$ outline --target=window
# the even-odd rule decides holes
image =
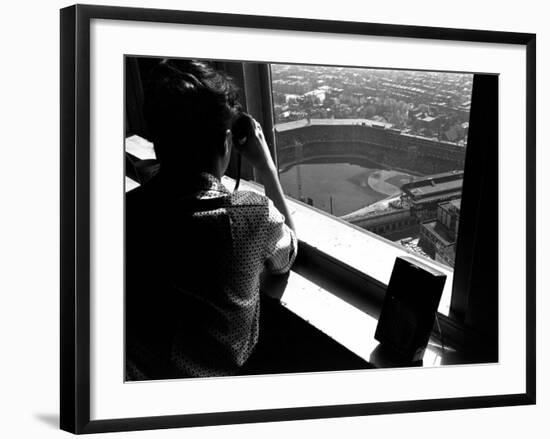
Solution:
[[[454,237],[439,206],[450,201],[460,204],[469,121],[473,75],[435,72],[296,65],[271,64],[271,72],[277,158],[282,186],[287,195],[397,243],[423,257],[427,256],[452,268],[455,256],[449,258],[447,249],[454,243]],[[421,239],[423,227],[430,228],[441,242],[434,244]]]
[[[343,113],[347,126],[338,122],[337,129],[332,125],[338,119],[329,106],[337,101],[330,99],[330,87],[336,87],[335,93],[340,93],[340,87],[334,86],[341,73],[347,70],[352,79],[347,83],[353,83],[366,69],[349,69],[338,67],[294,66],[271,64],[271,74],[264,77],[265,81],[271,80],[273,98],[274,142],[280,170],[291,173],[290,168],[316,164],[306,160],[314,145],[323,147],[325,165],[339,155],[338,144],[346,144],[346,158],[339,163],[353,164],[349,157],[365,152],[365,141],[358,140],[358,132],[370,130],[372,143],[382,143],[381,139],[391,137],[396,142],[385,142],[386,149],[396,151],[407,149],[407,158],[430,164],[415,170],[428,176],[404,183],[401,188],[406,195],[395,204],[408,202],[414,213],[406,218],[407,227],[417,231],[425,221],[436,227],[439,202],[450,204],[447,214],[452,216],[449,230],[443,229],[442,236],[437,235],[437,244],[427,242],[428,249],[433,248],[431,256],[419,244],[420,239],[397,238],[401,247],[420,256],[435,258],[440,267],[449,267],[452,279],[447,321],[443,319],[446,329],[452,332],[458,329],[457,338],[480,347],[481,356],[492,362],[498,355],[498,196],[498,101],[499,77],[493,74],[439,74],[427,72],[408,72],[410,82],[430,78],[432,89],[441,88],[436,99],[446,100],[452,111],[443,115],[444,105],[437,107],[441,114],[424,114],[419,114],[411,128],[403,128],[391,113],[385,122],[395,122],[397,127],[364,120],[352,121],[362,114]],[[284,174],[281,180],[289,197],[304,197],[303,168],[294,170],[294,186],[286,184]],[[314,198],[305,194],[309,204],[338,218],[334,197],[328,196],[328,202],[321,199],[316,205]],[[378,223],[362,228],[381,236],[391,241],[386,224]],[[362,75],[373,78],[385,73],[392,79],[406,74],[401,71],[371,71]],[[347,100],[357,108],[374,103],[353,93]],[[291,110],[299,108],[300,101],[297,95],[299,91],[308,96],[301,103],[307,110],[293,114]],[[437,193],[436,202],[423,203],[427,198],[422,193]],[[424,225],[421,236],[433,236]],[[304,73],[309,74],[309,89],[305,88],[308,82]],[[373,118],[376,114],[372,112],[363,115]],[[284,84],[285,75],[289,80],[292,85]],[[317,163],[322,163],[321,157],[315,157]],[[326,73],[332,68],[337,74]],[[390,257],[386,264],[394,264]],[[441,169],[444,175],[435,175]],[[321,173],[319,181],[327,176]],[[370,160],[386,164],[383,160]]]

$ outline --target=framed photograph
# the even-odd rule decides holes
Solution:
[[[61,10],[61,429],[74,433],[86,433],[535,404],[535,138],[535,34],[197,12],[75,5]]]

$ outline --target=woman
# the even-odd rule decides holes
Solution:
[[[288,272],[296,256],[297,240],[275,167],[259,124],[241,111],[235,88],[227,77],[204,63],[195,61],[161,62],[153,70],[145,91],[144,113],[160,165],[159,172],[150,181],[126,196],[126,296],[127,376],[129,380],[230,375],[237,373],[249,358],[258,341],[260,308],[259,277],[264,269],[277,273]],[[230,192],[221,183],[233,146],[254,166],[264,185],[266,195],[245,191]],[[245,132],[234,144],[232,130],[235,121],[243,116],[247,122]]]

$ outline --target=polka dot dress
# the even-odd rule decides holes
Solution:
[[[297,240],[293,231],[286,226],[284,217],[267,197],[253,192],[241,191],[230,193],[219,180],[209,174],[203,173],[195,184],[196,191],[178,199],[180,206],[191,206],[190,221],[186,227],[193,235],[191,240],[208,244],[194,248],[195,260],[185,269],[177,255],[170,262],[176,268],[167,270],[171,293],[177,297],[176,302],[170,302],[170,312],[166,313],[166,319],[172,319],[169,349],[167,360],[171,376],[192,377],[224,376],[235,374],[250,356],[258,340],[260,309],[259,286],[261,272],[266,269],[274,273],[284,273],[289,270],[296,256]],[[140,352],[140,347],[133,348],[134,340],[128,344],[127,378],[140,380],[146,375],[132,359],[132,352]],[[190,240],[187,236],[174,246],[185,247]],[[200,234],[208,235],[208,239],[200,240]],[[203,279],[193,279],[194,273]]]

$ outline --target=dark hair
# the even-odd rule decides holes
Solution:
[[[163,60],[153,68],[145,85],[144,114],[156,151],[161,163],[175,161],[178,165],[203,163],[219,152],[224,142],[226,130],[231,128],[233,122],[241,111],[236,88],[227,75],[216,70],[206,63],[193,60]]]

